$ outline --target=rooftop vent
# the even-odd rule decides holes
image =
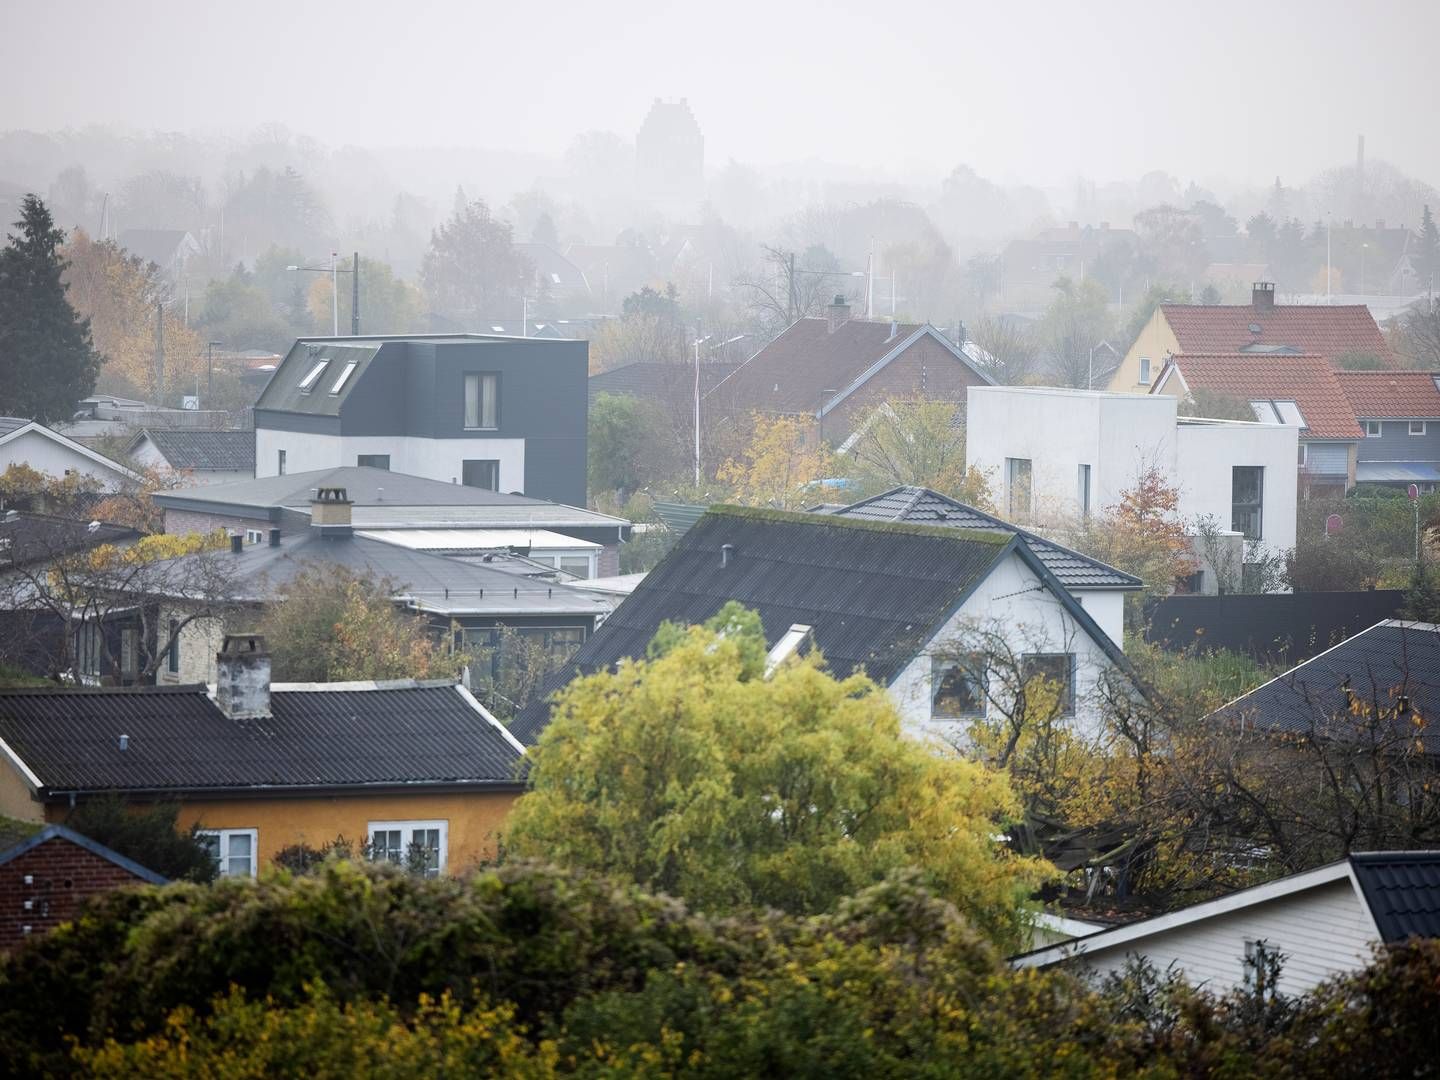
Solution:
[[[1260,282],[1252,283],[1252,305],[1258,311],[1268,311],[1273,310],[1275,303],[1275,286],[1273,282]]]
[[[733,544],[726,543],[721,545],[721,569],[728,568],[734,556],[735,548]]]

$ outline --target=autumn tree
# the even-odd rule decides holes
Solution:
[[[678,292],[672,282],[662,291],[646,286],[624,299],[621,318],[605,320],[590,341],[590,372],[597,373],[631,363],[685,363],[691,356]]]
[[[817,655],[788,660],[767,674],[766,647],[758,616],[731,603],[704,627],[663,629],[647,658],[573,681],[556,700],[551,721],[531,755],[531,788],[511,813],[509,839],[515,851],[611,875],[684,898],[702,910],[719,913],[766,906],[793,913],[830,912],[843,897],[902,867],[917,866],[923,879],[996,940],[1015,941],[1027,893],[1045,876],[1040,863],[1007,855],[995,836],[1015,806],[998,774],[901,736],[899,717],[883,690],[861,675],[835,679]]]
[[[93,390],[100,365],[87,320],[72,307],[63,277],[65,263],[60,250],[65,236],[55,225],[47,208],[37,196],[27,194],[21,203],[21,217],[0,256],[0,413],[48,422],[69,417],[78,401]]]
[[[1051,370],[1062,385],[1084,388],[1090,383],[1101,385],[1110,372],[1103,366],[1093,370],[1094,351],[1111,332],[1108,298],[1102,286],[1092,280],[1078,281],[1062,276],[1054,284],[1055,295],[1039,323],[1037,334]]]
[[[484,201],[478,200],[458,205],[450,218],[431,234],[431,243],[421,266],[421,283],[432,309],[470,326],[478,326],[483,319],[518,316],[534,267],[513,246],[511,225],[493,216]]]
[[[365,334],[402,334],[425,330],[425,297],[415,286],[395,276],[388,263],[362,256],[359,261],[359,280],[361,328]],[[306,306],[311,332],[330,334],[335,314],[332,304],[332,280],[329,274],[316,274],[306,293]],[[347,273],[340,277],[338,317],[342,333],[349,333],[353,306],[353,288]],[[342,262],[342,269],[351,266],[350,261]]]
[[[965,425],[957,421],[961,408],[957,403],[914,397],[886,402],[872,410],[861,422],[852,441],[841,457],[851,477],[867,489],[881,490],[898,485],[926,486],[970,505],[988,509],[991,503],[989,486],[983,472],[965,465]]]
[[[790,510],[817,501],[823,496],[823,486],[816,481],[834,476],[834,457],[828,448],[811,438],[812,424],[805,418],[754,413],[750,419],[750,436],[744,448],[738,455],[727,460],[717,471],[717,478],[732,488],[735,498],[741,503]]]

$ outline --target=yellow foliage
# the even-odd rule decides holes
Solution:
[[[835,458],[828,448],[811,439],[811,423],[804,418],[756,413],[751,416],[751,438],[739,457],[726,461],[717,472],[718,479],[732,488],[735,501],[744,504],[786,509],[793,509],[823,500],[823,486],[809,486],[815,481],[835,476]]]
[[[210,550],[223,550],[230,541],[225,530],[217,530],[211,533],[168,534],[160,533],[147,535],[124,547],[108,544],[100,545],[88,551],[87,558],[90,569],[100,571],[121,566],[130,566],[163,561]]]

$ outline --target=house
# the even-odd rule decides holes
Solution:
[[[127,453],[138,466],[165,475],[183,474],[196,484],[221,484],[253,478],[255,474],[254,435],[252,431],[144,428],[133,437],[127,447]]]
[[[1298,428],[1285,424],[1179,417],[1176,399],[1167,395],[1136,395],[1046,387],[972,386],[967,413],[966,464],[991,478],[1005,519],[1023,524],[1063,525],[1119,503],[1124,492],[1151,470],[1178,493],[1177,519],[1194,531],[1203,523],[1229,535],[1226,544],[1278,552],[1294,547],[1296,529]],[[1200,591],[1215,592],[1215,570],[1210,566],[1199,584]]]
[[[653,253],[643,240],[637,243],[622,243],[602,245],[570,244],[563,251],[564,258],[579,268],[588,282],[592,301],[601,313],[611,315],[620,313],[624,299],[648,285],[657,284],[657,270]]]
[[[117,244],[128,253],[156,266],[169,278],[177,281],[184,276],[187,264],[191,258],[201,253],[201,246],[193,234],[185,230],[169,229],[130,229],[121,231],[117,238]]]
[[[641,361],[622,365],[590,376],[588,382],[589,403],[592,407],[599,397],[607,394],[654,402],[668,411],[683,413],[690,420],[697,372],[694,365],[686,363]],[[718,361],[705,361],[699,367],[699,386],[702,399],[739,368],[741,364]]]
[[[1366,967],[1375,944],[1400,944],[1412,937],[1440,937],[1440,851],[1355,853],[1340,861],[1151,918],[1094,932],[1011,958],[1016,967],[1048,968],[1062,965],[1101,976],[1121,972],[1133,958],[1144,958],[1160,972],[1177,969],[1192,984],[1219,994],[1242,989],[1272,989],[1288,996],[1306,993],[1327,979]],[[1265,959],[1279,957],[1282,963],[1277,987],[1262,986]]]
[[[993,384],[993,379],[974,364],[964,352],[931,325],[852,319],[849,305],[838,295],[822,317],[800,318],[718,384],[706,395],[709,413],[739,420],[752,413],[804,418],[813,436],[840,445],[853,431],[861,415],[888,401],[917,396],[963,404],[967,387]]]
[[[310,524],[313,499],[320,488],[344,488],[351,504],[352,527],[366,536],[384,532],[396,543],[451,554],[522,550],[544,559],[573,560],[584,554],[584,567],[573,561],[553,563],[573,576],[604,576],[619,572],[619,545],[630,538],[630,521],[574,506],[393,472],[370,466],[354,466],[272,476],[239,482],[157,492],[153,500],[164,510],[166,532],[207,534],[219,530],[241,535],[247,544],[265,543],[271,527],[301,533]]]
[[[137,483],[141,479],[136,472],[71,438],[35,421],[12,417],[0,417],[0,475],[12,466],[26,466],[55,480],[73,477],[87,481],[106,491],[115,491]]]
[[[546,243],[515,243],[514,249],[528,260],[535,270],[534,296],[543,296],[561,310],[582,313],[589,310],[591,295],[590,285],[583,271],[573,262]]]
[[[86,445],[115,438],[130,438],[143,428],[227,429],[234,426],[234,417],[229,411],[172,408],[159,406],[137,400],[102,394],[97,394],[81,400],[70,420],[56,425],[56,431]]]
[[[74,919],[88,898],[111,889],[141,884],[166,884],[166,879],[107,847],[60,824],[49,824],[0,853],[0,953],[11,951],[28,938],[48,932],[63,923]]]
[[[842,677],[860,669],[888,690],[910,734],[962,741],[972,721],[988,714],[1006,690],[974,649],[999,635],[1020,659],[1026,679],[1043,675],[1058,682],[1062,712],[1084,726],[1094,721],[1100,681],[1112,670],[1128,670],[1119,647],[1022,538],[1010,532],[938,527],[814,513],[796,513],[712,506],[632,591],[574,658],[567,675],[609,669],[623,659],[641,657],[662,623],[701,624],[732,599],[759,613],[767,642],[776,656],[805,645],[821,650],[831,671]],[[548,720],[548,707],[539,703],[521,712],[512,728],[523,741],[534,742]]]
[[[346,466],[372,466],[444,481],[584,506],[586,499],[586,386],[589,350],[586,342],[467,334],[301,339],[288,351],[254,408],[256,477],[266,477]]]
[[[1049,297],[1054,283],[1060,276],[1081,280],[1103,255],[1136,250],[1139,243],[1133,229],[1112,228],[1109,222],[1082,226],[1075,220],[1064,225],[1042,228],[1031,236],[1013,240],[1008,244],[1000,258],[1000,290],[1008,305],[1039,309]]]
[[[1112,642],[1123,647],[1124,595],[1144,588],[1141,580],[1044,537],[924,487],[902,486],[847,506],[823,508],[833,516],[872,521],[894,521],[956,529],[1006,533],[1018,536],[1105,632]]]
[[[1368,308],[1363,305],[1276,305],[1273,282],[1256,282],[1249,305],[1160,304],[1109,380],[1109,391],[1146,394],[1169,356],[1186,353],[1274,355],[1299,354],[1322,356],[1333,366],[1342,366],[1341,357],[1364,357],[1386,369],[1398,366],[1396,357]]]
[[[1440,381],[1432,371],[1342,371],[1335,374],[1348,399],[1354,417],[1365,433],[1358,443],[1355,482],[1406,488],[1413,482],[1423,491],[1433,491],[1440,482]]]
[[[615,605],[605,594],[574,589],[562,583],[533,579],[479,561],[450,558],[423,549],[409,536],[393,542],[394,530],[356,531],[346,489],[324,487],[317,490],[307,525],[293,531],[271,526],[263,543],[246,543],[241,535],[232,535],[230,552],[215,567],[228,577],[226,604],[237,609],[235,618],[195,617],[195,600],[183,594],[163,597],[154,625],[170,627],[165,662],[157,674],[158,683],[181,684],[215,680],[215,655],[231,622],[254,622],[252,611],[276,600],[297,577],[310,569],[337,570],[394,583],[396,604],[430,619],[437,634],[452,635],[455,646],[475,654],[498,646],[501,628],[507,628],[555,653],[567,655],[583,643]],[[212,553],[181,557],[217,564]],[[201,575],[176,574],[177,580],[188,581]]]
[[[59,821],[80,801],[117,796],[136,803],[178,803],[180,829],[201,826],[224,876],[251,876],[293,844],[320,847],[341,837],[370,845],[371,857],[405,863],[414,858],[427,876],[464,871],[493,856],[505,816],[523,786],[518,771],[524,748],[460,685],[409,680],[323,684],[272,684],[263,637],[228,637],[219,658],[217,684],[146,688],[0,690],[0,807],[11,816],[46,824]]]
[[[1257,421],[1295,426],[1298,438],[1297,461],[1304,494],[1343,494],[1356,482],[1357,448],[1363,435],[1341,382],[1340,375],[1324,357],[1312,355],[1279,355],[1179,353],[1167,359],[1149,392],[1188,400],[1193,405],[1224,398],[1252,411]]]

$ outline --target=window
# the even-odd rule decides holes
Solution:
[[[1297,463],[1300,467],[1304,467],[1307,463],[1308,457],[1308,444],[1302,442],[1297,444]]]
[[[1366,437],[1381,437],[1383,432],[1382,426],[1382,422],[1378,420],[1368,420],[1364,422]]]
[[[277,451],[277,474],[282,476],[286,474],[286,452],[283,448]]]
[[[79,627],[75,636],[76,665],[77,673],[81,676],[96,680],[101,672],[102,636],[99,624],[94,621],[85,621]]]
[[[590,578],[590,556],[573,556],[561,555],[559,559],[559,569],[582,579]]]
[[[1091,509],[1091,465],[1081,463],[1078,467],[1078,488],[1077,499],[1081,515],[1086,518],[1090,517]]]
[[[486,429],[493,429],[497,427],[498,401],[498,376],[494,374],[466,374],[464,381],[464,424],[465,428]]]
[[[1149,384],[1152,380],[1152,362],[1150,358],[1146,357],[1142,357],[1139,362],[1140,366],[1139,382],[1143,384]]]
[[[1408,426],[1408,434],[1412,436],[1422,436],[1426,434],[1426,422],[1422,420],[1410,420]]]
[[[390,467],[390,454],[359,454],[357,458],[357,466],[374,468],[388,471]]]
[[[121,669],[122,677],[126,679],[134,679],[138,673],[138,629],[134,627],[126,627],[121,630],[120,642],[121,654]]]
[[[300,381],[299,388],[302,393],[309,393],[325,370],[329,363],[329,359],[323,359],[316,362],[309,371]]]
[[[170,618],[168,623],[167,652],[167,672],[178,675],[180,668],[179,637],[180,629],[180,621],[175,618]]]
[[[933,657],[931,681],[931,717],[947,719],[976,718],[984,717],[986,713],[985,669],[983,656],[977,654],[965,659]]]
[[[348,361],[332,385],[329,393],[337,396],[358,365],[358,361]]]
[[[1006,491],[1008,515],[1011,519],[1028,517],[1031,511],[1032,491],[1032,464],[1031,459],[1005,458]]]
[[[1264,939],[1257,940],[1247,939],[1245,943],[1244,968],[1244,985],[1247,990],[1259,997],[1272,999],[1276,996],[1275,976],[1283,958],[1279,950]]]
[[[464,485],[495,491],[499,491],[499,460],[473,459],[462,461],[462,481]]]
[[[265,537],[261,531],[253,529],[245,529],[245,544],[260,544]]]
[[[1293,427],[1304,428],[1308,426],[1296,402],[1292,400],[1280,400],[1260,399],[1250,401],[1249,404],[1258,422],[1269,423],[1277,423]]]
[[[369,822],[370,858],[374,861],[386,861],[405,867],[417,875],[431,878],[438,877],[446,865],[448,840],[448,821],[434,821]]]
[[[202,845],[207,848],[216,864],[221,876],[232,877],[255,877],[257,872],[257,848],[258,834],[256,828],[236,829],[200,830],[197,835]]]
[[[1264,468],[1256,466],[1235,466],[1232,470],[1232,530],[1243,534],[1246,539],[1259,540],[1262,536],[1263,478]]]
[[[1060,709],[1058,716],[1073,716],[1075,712],[1075,655],[1070,653],[1052,654],[1029,654],[1021,657],[1021,676],[1027,687],[1033,680],[1042,679],[1059,687]]]

